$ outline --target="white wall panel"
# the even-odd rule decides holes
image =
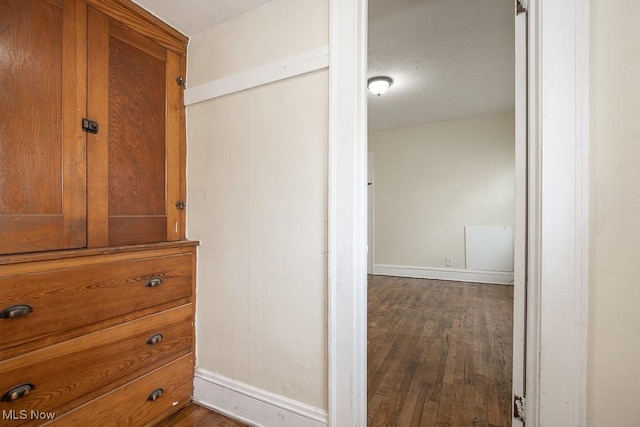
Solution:
[[[328,73],[325,69],[194,104],[187,108],[188,238],[200,241],[198,264],[196,344],[197,368],[323,411],[327,411],[327,327],[327,229]],[[267,5],[194,36],[189,44],[188,85],[213,80],[287,58],[293,54],[328,45],[328,4],[326,0],[276,0]]]
[[[376,164],[374,172],[375,216],[374,242],[375,246],[375,263],[399,266],[446,267],[465,270],[465,225],[513,227],[515,202],[515,160],[514,113],[504,113],[373,132],[369,133],[369,149],[375,153]],[[446,258],[451,258],[451,265],[446,265]]]

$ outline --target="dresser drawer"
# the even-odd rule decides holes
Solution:
[[[192,304],[178,307],[45,348],[0,362],[0,393],[4,394],[22,384],[31,384],[35,387],[29,394],[16,400],[0,402],[0,411],[44,411],[65,412],[139,376],[193,351]],[[192,371],[187,377],[192,378]]]
[[[28,314],[0,319],[0,359],[13,356],[17,353],[3,350],[35,340],[39,342],[23,348],[31,349],[58,341],[49,339],[49,335],[58,334],[110,319],[117,322],[120,317],[141,310],[157,307],[157,311],[166,308],[167,303],[176,301],[176,305],[190,301],[193,283],[194,252],[169,252],[165,255],[155,250],[154,256],[144,252],[121,255],[105,255],[31,263],[24,265],[0,267],[0,311],[14,308],[15,314]]]
[[[48,426],[151,426],[178,410],[190,402],[193,389],[193,368],[194,364],[193,355],[191,354],[179,359],[117,389],[71,412],[58,417]],[[157,398],[151,397],[155,390]]]

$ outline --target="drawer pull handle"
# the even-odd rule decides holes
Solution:
[[[14,401],[21,398],[29,395],[35,388],[34,384],[29,383],[25,383],[17,386],[11,389],[4,394],[0,400],[0,401],[5,402]]]
[[[32,312],[33,312],[33,308],[29,305],[25,304],[18,304],[20,305],[15,305],[4,308],[0,313],[0,318],[6,318],[4,319],[19,317],[24,316]]]
[[[161,397],[164,392],[162,388],[159,388],[155,390],[149,395],[147,400],[150,401],[154,401]]]
[[[163,335],[161,334],[154,334],[148,338],[147,343],[148,345],[152,345],[160,343],[163,339]]]
[[[151,277],[151,278],[147,280],[146,285],[148,287],[156,287],[162,284],[163,282],[161,278],[159,277]]]

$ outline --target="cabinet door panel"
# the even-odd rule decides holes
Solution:
[[[85,165],[84,136],[80,127],[82,112],[74,106],[85,97],[84,62],[77,56],[83,54],[85,48],[76,43],[77,33],[81,34],[84,28],[78,21],[76,0],[51,2],[43,0],[2,0],[0,5],[0,86],[2,93],[0,100],[0,208],[0,254],[80,247],[85,246]]]
[[[109,45],[109,177],[109,216],[140,216],[153,215],[164,216],[166,207],[165,196],[165,62],[118,38],[110,36]]]
[[[167,105],[168,93],[181,90],[175,82],[174,70],[169,66],[167,49],[90,7],[89,18],[89,43],[92,47],[89,53],[89,96],[88,107],[91,114],[96,116],[103,133],[95,152],[89,154],[89,162],[103,163],[89,168],[89,197],[106,198],[107,202],[93,206],[89,203],[90,246],[133,244],[172,240],[167,220],[174,215],[175,201],[168,200],[173,178],[168,159],[172,146],[181,142],[167,132],[168,109]],[[92,220],[97,223],[98,227],[91,227]],[[173,80],[173,86],[167,83]]]

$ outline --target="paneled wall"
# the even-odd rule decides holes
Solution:
[[[197,298],[197,369],[279,397],[287,398],[327,413],[327,179],[328,73],[325,69],[191,105],[187,109],[188,149],[188,238],[200,240]],[[328,42],[328,4],[326,0],[276,0],[257,9],[194,36],[189,45],[188,86],[193,87],[325,46]]]
[[[640,3],[633,0],[591,0],[591,9],[591,177],[590,282],[588,376],[588,398],[587,407],[588,425],[594,427],[618,426],[623,427],[637,426],[640,418],[640,407],[637,403],[640,392],[640,289],[640,271],[638,267],[640,256],[640,175],[637,168],[640,163],[640,129],[638,125],[638,112],[640,108],[640,87],[636,81],[640,64],[640,29],[636,23],[640,12]]]

